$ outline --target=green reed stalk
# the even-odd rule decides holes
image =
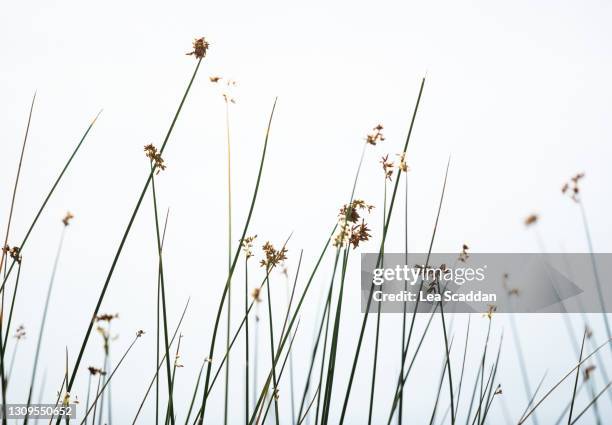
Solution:
[[[576,397],[576,391],[580,374],[580,365],[576,369],[576,375],[572,395],[569,414],[568,419],[568,425],[570,425],[572,421],[572,417],[575,399]],[[587,332],[586,328],[583,335],[580,353],[579,358],[579,363],[582,359]]]
[[[594,350],[589,355],[585,357],[565,375],[553,385],[549,391],[545,394],[525,416],[521,419],[517,425],[522,425],[529,417],[555,389],[577,369],[585,362],[595,354],[603,347],[610,343],[612,339],[608,339]]]
[[[11,200],[5,237],[2,247],[7,247],[9,235],[10,231],[16,196],[22,166],[25,149],[27,143],[31,121],[34,106],[36,97],[36,91],[33,96],[30,108],[23,142],[16,175]],[[7,253],[3,248],[0,258],[0,272],[2,271],[6,255],[7,257]]]
[[[235,253],[219,304],[215,321],[208,358],[210,359],[207,366],[206,377],[205,381],[203,398],[201,406],[199,410],[198,423],[201,425],[203,422],[206,407],[212,362],[220,317],[230,284],[231,278],[237,262],[241,247],[238,246]],[[264,145],[259,167],[257,179],[250,207],[240,240],[243,241],[246,235],[254,209],[255,202],[257,198],[268,142],[272,120],[277,100],[275,99],[269,119],[265,137]]]
[[[302,305],[318,269],[331,241],[331,239],[338,225],[334,226],[330,235],[327,239],[324,247],[321,252],[315,265],[303,290],[300,298],[293,313],[284,336],[281,336],[281,340],[275,355],[273,366],[278,361],[292,329]],[[264,388],[260,394],[251,417],[249,421],[249,425],[253,424],[257,418],[256,414],[267,392],[272,376],[272,370],[268,374]]]
[[[169,343],[167,317],[164,273],[162,255],[162,246],[159,222],[156,191],[155,186],[155,178],[153,177],[154,169],[153,161],[151,161],[151,170],[152,174],[151,179],[153,203],[154,211],[156,236],[158,255],[158,267],[162,309],[162,315],[164,334],[164,340],[166,359],[166,370],[168,385],[168,415],[170,418],[170,422],[174,425],[175,419],[173,404],[173,385],[170,367]]]
[[[339,423],[342,424],[344,420],[356,369],[360,353],[366,326],[369,315],[365,313],[364,315],[355,353],[343,405]],[[396,179],[390,203],[388,215],[382,237],[381,246],[385,241],[398,187],[401,170],[399,170]],[[421,84],[411,122],[405,144],[402,153],[406,153],[412,132],[418,108],[424,87],[425,80],[423,77]],[[372,298],[371,294],[374,288],[371,288],[366,308],[368,312]],[[380,262],[381,256],[379,252],[379,257],[377,263],[377,268]]]
[[[248,280],[248,263],[249,257],[248,254],[245,258],[245,274],[244,297],[244,310],[246,319],[245,324],[245,420],[248,424],[249,412],[249,351],[250,347],[249,340],[249,322],[248,318],[249,304],[249,296],[248,289],[249,285]],[[227,348],[229,351],[229,343]]]
[[[123,235],[104,283],[93,313],[92,318],[97,315],[105,295],[116,266],[130,231],[150,183],[153,177],[153,170],[149,174]],[[200,58],[197,62],[196,66],[183,96],[164,140],[158,153],[162,154],[169,140],[188,94],[194,81],[203,58]],[[68,384],[68,392],[71,391],[83,355],[93,327],[93,320],[91,320],[87,328],[70,380]],[[58,420],[57,425],[60,425]]]
[[[225,387],[224,410],[224,424],[227,425],[228,421],[229,384],[230,361],[229,354],[229,349],[231,325],[231,296],[232,252],[232,206],[231,183],[231,155],[229,106],[229,102],[227,96],[224,96],[226,109],[226,124],[227,146],[227,172],[228,194],[228,275],[230,276],[228,280],[227,309],[226,347],[228,354],[225,370]]]
[[[430,258],[437,231],[445,193],[450,161],[450,157],[446,167],[444,180],[442,188],[431,238],[425,263],[425,268],[429,267]],[[418,310],[420,297],[417,297],[413,313],[406,343],[403,353],[402,367],[405,361],[412,336]],[[403,388],[405,380],[399,375],[395,395],[388,421],[390,423],[398,402],[403,392]],[[419,286],[418,294],[423,290],[424,281],[422,277]],[[368,307],[372,299],[373,283],[368,297]],[[348,402],[348,392],[345,398],[345,407]],[[353,376],[356,364],[354,360],[353,367],[353,371],[351,376]],[[396,183],[396,188],[399,181],[399,174]],[[389,214],[387,218],[386,226],[388,226]],[[379,265],[382,259],[379,253]],[[351,385],[351,380],[349,380],[349,390]],[[420,88],[422,92],[423,84]],[[440,304],[436,309],[441,306]],[[362,325],[362,331],[364,330]],[[418,108],[418,100],[417,105]]]
[[[153,385],[156,381],[160,370],[165,360],[165,353],[160,362],[157,364],[155,373],[148,386],[144,396],[133,420],[132,425],[135,424],[142,409],[145,403],[149,393]],[[187,309],[189,305],[190,299],[188,299],[186,303],[177,325],[173,333],[172,337],[170,341],[170,345],[172,345],[176,337],[185,316]]]
[[[279,421],[278,400],[278,382],[275,369],[275,365],[274,356],[275,352],[274,347],[273,319],[272,313],[271,300],[269,277],[267,278],[267,282],[266,286],[268,305],[269,336],[270,341],[271,355],[272,372],[273,380],[273,389],[272,398],[274,399],[275,413],[275,419],[276,425],[279,425]]]
[[[109,385],[112,378],[115,374],[129,353],[136,342],[140,337],[140,333],[137,334],[115,367],[102,387],[98,392],[92,403],[92,405],[86,413],[84,417],[80,423],[82,425],[84,424],[92,408],[94,408],[97,403],[98,398],[104,393],[105,387]],[[69,378],[66,376],[66,380]]]
[[[102,111],[100,111],[90,124],[86,130],[64,166],[38,210],[23,239],[19,246],[20,250],[20,253],[23,253],[24,247],[47,204],[72,161],[81,147],[83,143]],[[9,268],[5,273],[3,278],[3,282],[0,288],[0,292],[4,291],[5,284],[11,273],[16,262],[14,259]]]
[[[26,406],[29,407],[31,401],[36,378],[36,376],[42,342],[51,295],[55,280],[57,269],[65,235],[67,225],[64,225],[61,232],[60,239],[56,253],[46,297],[38,335],[35,354],[27,400]],[[29,416],[29,409],[27,409],[25,418],[24,419],[24,424],[26,424]]]

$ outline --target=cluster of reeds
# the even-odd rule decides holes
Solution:
[[[99,313],[130,231],[147,195],[151,196],[157,257],[155,291],[157,299],[155,367],[132,421],[137,422],[155,385],[155,423],[220,423],[209,401],[223,373],[224,403],[222,418],[225,424],[239,416],[246,423],[346,423],[357,374],[362,369],[369,372],[367,423],[413,423],[403,415],[414,389],[406,385],[432,324],[438,320],[444,339],[438,343],[444,353],[429,423],[499,423],[499,419],[491,419],[492,406],[503,393],[498,377],[503,334],[498,339],[494,331],[495,305],[479,320],[487,320],[487,333],[477,353],[478,367],[471,377],[466,365],[472,317],[468,320],[461,353],[452,355],[453,344],[460,344],[453,328],[453,313],[445,312],[443,303],[434,304],[428,313],[419,314],[419,302],[410,312],[405,303],[401,321],[402,337],[398,345],[399,359],[392,397],[384,404],[377,403],[379,351],[382,342],[380,302],[376,314],[362,314],[357,341],[348,340],[342,330],[356,322],[342,314],[349,262],[355,260],[356,249],[377,237],[377,256],[376,267],[384,266],[384,255],[391,224],[403,220],[396,215],[401,185],[404,189],[404,253],[408,256],[408,150],[424,88],[423,78],[402,150],[381,157],[383,189],[382,199],[377,208],[357,197],[360,173],[371,149],[387,148],[382,124],[375,126],[365,139],[350,191],[343,193],[337,218],[332,216],[319,253],[310,271],[302,272],[302,252],[289,248],[290,236],[283,242],[274,244],[256,237],[251,229],[268,149],[276,102],[272,105],[249,207],[236,238],[233,227],[230,110],[236,99],[228,93],[237,83],[217,76],[209,77],[211,83],[222,84],[226,118],[227,172],[227,277],[215,290],[221,292],[212,325],[212,335],[189,400],[175,400],[177,369],[182,368],[180,329],[189,301],[173,331],[169,327],[166,280],[164,270],[164,243],[169,213],[161,223],[155,179],[162,178],[167,166],[162,156],[210,46],[205,37],[193,41],[194,69],[169,128],[158,148],[149,143],[143,148],[150,167],[101,289],[78,353],[66,353],[65,373],[57,395],[56,404],[75,403],[77,393],[87,394],[81,423],[112,423],[111,381],[144,331],[138,330],[114,367],[111,363],[111,323],[118,315]],[[14,184],[0,266],[2,307],[0,318],[0,379],[3,405],[10,400],[26,400],[27,405],[41,401],[33,398],[35,389],[45,389],[38,376],[47,313],[66,231],[74,215],[68,212],[61,221],[62,227],[39,329],[28,395],[6,394],[13,374],[13,365],[19,343],[26,335],[24,328],[11,322],[22,268],[28,266],[27,242],[46,206],[97,120],[91,121],[47,194],[19,245],[12,245],[11,222],[34,105],[33,98]],[[536,409],[569,376],[575,380],[567,411],[559,412],[571,425],[584,415],[610,387],[604,367],[585,362],[597,357],[602,365],[607,362],[596,353],[611,341],[606,314],[607,339],[598,346],[586,329],[579,345],[574,335],[570,339],[576,344],[577,364],[545,394],[538,397],[544,377],[533,391],[516,326],[512,326],[528,404],[515,407],[519,424],[531,420],[537,423]],[[303,373],[295,380],[292,347],[299,333],[301,316],[315,280],[326,282],[322,305],[314,324],[314,335],[308,363],[295,368]],[[84,354],[94,328],[102,337],[104,357],[103,365],[85,367]],[[450,163],[448,159],[424,267],[428,267],[442,213]],[[286,310],[273,311],[272,292],[279,287],[270,283],[280,269],[286,278]],[[578,184],[584,174],[578,174],[562,189],[580,206],[591,253],[593,248]],[[591,390],[591,401],[577,412],[576,395],[585,382]],[[608,386],[597,391],[589,377],[602,371]],[[240,292],[232,292],[238,268],[243,267],[245,279]],[[244,368],[244,380],[230,381],[230,365]],[[339,344],[352,347],[350,358],[338,362]],[[322,276],[321,263],[329,257],[333,262],[332,275]],[[441,292],[440,282],[421,282],[419,289]],[[297,262],[292,285],[285,263],[291,256]],[[243,297],[244,309],[231,311],[232,294]],[[239,393],[244,396],[242,413],[235,402],[230,414],[230,397]],[[87,387],[75,391],[75,378],[87,374]],[[371,340],[373,349],[371,363],[366,360],[363,347]],[[467,261],[469,247],[464,244],[456,261]],[[268,347],[259,347],[261,332],[267,332]],[[338,382],[339,369],[349,373],[347,382]],[[237,340],[244,340],[244,353],[233,350]],[[225,311],[225,342],[221,344],[222,316]],[[381,211],[380,227],[372,224],[375,212]],[[371,308],[373,283],[366,301],[366,312]],[[524,224],[534,226],[539,216],[531,215]],[[255,256],[261,267],[255,268],[249,260]],[[594,341],[588,354],[585,350],[585,341]],[[12,343],[12,359],[4,354]],[[127,412],[121,412],[121,423],[126,422]],[[510,295],[520,296],[517,291],[508,287]],[[187,411],[177,409],[187,402]],[[265,305],[265,313],[261,316],[260,305]],[[8,339],[10,333],[16,334],[13,342]],[[260,329],[260,322],[265,322],[267,329]],[[592,265],[597,277],[597,264]]]

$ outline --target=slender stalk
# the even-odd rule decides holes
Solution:
[[[169,343],[166,305],[165,285],[162,255],[162,246],[159,222],[156,191],[155,186],[155,179],[152,175],[151,179],[153,202],[155,221],[156,239],[157,241],[159,278],[161,293],[163,326],[164,332],[165,353],[166,363],[166,370],[168,385],[168,414],[170,418],[170,422],[174,425],[175,421],[173,402],[173,385],[170,367],[170,362]],[[155,172],[153,162],[151,162],[151,172]]]
[[[317,352],[326,318],[328,314],[330,306],[332,290],[331,284],[328,293],[327,298],[325,302],[323,312],[320,323],[314,343],[311,358],[310,364],[307,376],[299,411],[298,414],[298,418],[304,419],[304,416],[302,414],[304,406],[310,386],[312,372],[313,370]],[[317,391],[318,395],[319,393],[320,385],[319,384]],[[312,401],[319,397],[316,394]]]
[[[467,350],[468,346],[470,329],[471,319],[471,315],[468,315],[468,321],[466,333],[464,350],[462,362],[461,372],[458,387],[456,400],[455,411],[458,411],[463,381],[465,366],[467,355]]]
[[[161,267],[158,271],[156,299],[156,365],[160,364],[159,354],[160,356],[160,315],[161,293]],[[155,378],[156,393],[155,404],[155,423],[158,425],[159,421],[159,375],[156,373]],[[168,207],[166,214],[162,236],[161,248],[163,252],[163,247],[167,228],[169,213],[169,209]]]
[[[337,227],[338,226],[334,226],[329,237],[327,239],[325,244],[313,269],[305,286],[301,296],[298,302],[287,327],[287,330],[282,338],[276,353],[274,364],[278,361],[289,336],[292,328],[297,318],[299,312],[310,287],[318,269],[331,241],[331,239]],[[270,370],[267,377],[266,382],[257,402],[253,413],[249,421],[249,424],[253,424],[256,419],[256,414],[264,398],[272,378],[272,371]]]
[[[612,384],[611,380],[591,401],[576,417],[571,423],[571,425],[575,424],[590,407],[595,404],[598,398],[605,393],[609,389]]]
[[[7,247],[11,225],[17,191],[23,160],[26,145],[28,138],[32,115],[36,97],[36,91],[33,96],[30,108],[23,142],[16,175],[11,200],[8,218],[4,241],[2,247]],[[3,248],[0,258],[0,272],[2,271],[6,255],[7,257],[7,253]]]
[[[54,283],[60,256],[61,253],[67,225],[63,225],[61,234],[52,270],[44,307],[39,330],[32,372],[26,406],[29,406],[32,400],[32,396],[35,382],[39,358],[46,321],[50,299]],[[29,416],[29,409],[27,409],[25,418],[24,419],[24,424],[26,424]]]
[[[299,321],[296,326],[296,329],[289,343],[288,349],[284,360],[278,375],[278,382],[280,382],[284,371],[290,356],[293,345],[299,326]],[[270,409],[272,402],[272,398],[268,403],[267,407],[262,420],[262,423],[265,423],[267,415]],[[274,399],[279,398],[277,397],[273,397]],[[290,422],[293,423],[293,420]]]
[[[608,318],[607,311],[601,286],[601,283],[595,259],[592,241],[585,209],[581,198],[578,202],[580,207],[581,215],[589,249],[590,257],[598,293],[598,297],[602,311],[602,315],[604,322],[608,339],[612,338],[612,333]],[[612,345],[610,347],[612,350]]]
[[[345,247],[342,255],[343,257],[340,284],[333,329],[329,356],[323,407],[322,420],[322,425],[327,425],[329,417],[334,378],[338,343],[339,339],[340,324],[342,308],[344,287],[349,254],[349,248]]]
[[[374,400],[376,377],[380,330],[381,308],[381,302],[378,302],[377,311],[377,316],[375,338],[373,363],[372,370],[371,387],[369,404],[368,425],[371,425],[374,404]],[[383,191],[384,195],[382,221],[382,229],[385,229],[385,221],[387,205],[387,177],[385,169],[384,180],[384,189]],[[382,265],[384,269],[384,244],[381,249],[383,253]]]
[[[147,389],[139,407],[133,420],[132,425],[135,424],[142,409],[145,403],[149,393],[152,387],[158,376],[160,370],[165,360],[165,353],[164,356],[158,364],[157,364],[155,373]],[[177,325],[174,330],[173,335],[170,341],[170,345],[172,345],[177,335],[179,329],[181,325],[187,310],[190,300],[188,299],[186,303]]]
[[[96,421],[95,422],[96,415],[97,403],[95,403],[91,406],[93,406],[93,418],[92,425],[95,425]],[[102,378],[102,375],[100,375],[98,379],[97,390],[96,388],[96,393],[97,395],[99,391]],[[87,416],[86,415],[85,420],[87,420]],[[87,411],[89,411],[88,409]]]
[[[204,362],[203,362],[197,377],[195,388],[193,393],[188,411],[185,422],[185,425],[188,425],[189,421],[193,408],[197,396],[197,392],[203,371],[206,363]]]
[[[229,382],[230,361],[229,354],[229,350],[231,323],[231,286],[232,252],[232,206],[231,183],[231,169],[230,130],[229,107],[228,97],[224,96],[225,101],[227,146],[227,172],[228,194],[228,275],[230,275],[228,283],[228,292],[227,315],[226,348],[228,351],[228,355],[225,370],[225,387],[224,410],[224,423],[227,425],[228,421]]]
[[[446,354],[443,361],[442,368],[440,375],[436,397],[433,409],[432,410],[432,414],[430,418],[430,422],[429,425],[433,425],[436,415],[442,388],[445,376],[445,370],[449,361],[449,358]],[[452,340],[451,342],[451,348],[452,346]]]
[[[237,262],[241,247],[239,245],[235,252],[231,267],[223,291],[219,304],[215,321],[208,358],[210,359],[207,366],[206,376],[202,403],[199,412],[198,423],[201,425],[203,422],[205,412],[209,386],[212,361],[219,323],[220,317],[230,284],[231,278]],[[249,226],[258,192],[262,174],[269,136],[273,116],[276,105],[276,99],[275,99],[270,116],[267,127],[262,155],[255,187],[251,203],[240,241],[244,240]]]
[[[180,356],[180,347],[183,336],[184,335],[180,334],[175,355],[175,359],[173,363],[172,376],[171,380],[173,389],[175,384],[176,370],[178,366],[177,363]],[[166,417],[165,424],[167,425],[170,419],[170,415],[169,402],[167,408],[166,413]]]
[[[580,374],[580,364],[576,369],[576,375],[572,395],[569,414],[568,419],[568,425],[571,425],[572,421],[572,417],[575,399],[576,397],[576,391]],[[579,358],[579,362],[581,362],[584,349],[584,345],[586,338],[587,334],[587,330],[585,329],[581,346],[580,354]]]
[[[104,393],[105,387],[109,385],[112,378],[115,374],[121,365],[136,342],[140,337],[140,333],[137,333],[136,337],[133,340],[113,370],[104,384],[101,390],[97,391],[97,394],[93,401],[93,404],[86,413],[80,424],[83,425],[85,422],[92,408],[94,408],[97,403],[98,398]]]
[[[342,409],[339,424],[343,423],[345,417],[352,386],[357,365],[363,340],[365,329],[369,315],[365,313],[364,315],[355,353]],[[385,241],[398,187],[401,171],[398,171],[393,192],[390,203],[388,215],[382,237],[381,246]],[[425,80],[423,77],[421,84],[414,111],[406,140],[403,151],[401,151],[405,154],[408,147],[420,101],[424,86]],[[373,288],[371,288],[366,308],[368,312],[371,303]],[[376,262],[380,264],[380,253],[379,256],[379,261]]]
[[[246,256],[245,261],[245,274],[244,297],[244,307],[245,315],[247,318],[245,322],[245,421],[248,425],[249,413],[249,347],[250,349],[249,340],[249,322],[248,318],[249,304],[249,296],[248,289],[249,285],[248,280],[248,261],[250,257]],[[228,348],[229,351],[229,345]]]
[[[404,261],[407,266],[408,262],[408,175],[406,171],[405,176],[405,191],[404,214]],[[403,307],[402,324],[402,341],[400,345],[400,359],[401,363],[400,372],[400,376],[403,376],[404,372],[404,357],[403,353],[404,345],[406,342],[406,328],[407,306],[407,301],[404,301]],[[398,425],[402,425],[403,405],[403,391],[400,395],[398,415]],[[404,290],[407,291],[407,282],[405,279],[404,284]]]
[[[568,377],[578,368],[591,357],[603,347],[610,343],[612,339],[608,339],[594,350],[589,355],[585,357],[555,384],[535,405],[519,422],[517,425],[523,424],[526,420],[555,389]]]
[[[273,389],[272,398],[274,399],[275,413],[275,419],[276,425],[279,425],[280,421],[278,407],[278,383],[275,368],[274,353],[275,355],[274,344],[273,319],[272,314],[271,299],[269,279],[268,277],[266,288],[267,292],[268,308],[269,330],[269,334],[271,353],[272,374],[273,378]]]
[[[444,198],[449,168],[450,162],[450,157],[447,165],[436,216],[425,264],[425,268],[429,267],[430,258],[438,226]],[[417,298],[413,312],[407,340],[404,350],[402,364],[405,362],[415,323],[419,305],[420,297]],[[403,386],[406,381],[399,376],[397,384],[395,395],[388,421],[390,423],[400,397],[403,391]],[[352,377],[349,381],[349,386],[343,407],[343,412],[345,412],[352,380]],[[373,285],[372,282],[368,299],[367,307],[368,309],[372,299]],[[350,376],[353,377],[358,357],[357,351],[353,364],[353,368]],[[418,293],[422,291],[424,283],[423,277],[421,278]],[[389,212],[385,229],[385,235],[390,217]],[[366,321],[364,317],[362,324],[362,335]],[[360,338],[357,349],[359,350],[362,336]],[[379,253],[379,259],[377,267],[380,264],[381,258]],[[344,413],[343,414],[340,423],[343,421]],[[420,88],[422,92],[423,84]],[[396,183],[400,181],[397,179]],[[440,306],[438,304],[436,308]]]
[[[542,377],[534,393],[534,394],[530,399],[527,405],[521,415],[519,420],[522,419],[532,405],[535,399],[535,398],[541,387],[547,374],[547,371]],[[565,412],[562,414],[565,415]],[[568,404],[568,408],[569,410],[569,406]]]
[[[513,338],[519,362],[520,370],[525,392],[527,396],[528,400],[534,396],[530,386],[526,363],[521,345],[519,333],[515,321],[514,314],[510,313],[509,315]],[[534,425],[538,425],[537,415],[534,412],[532,419]]]
[[[116,266],[132,226],[154,173],[151,170],[131,216],[106,278],[92,316],[92,318],[97,315],[105,295]],[[160,149],[160,154],[163,152],[169,140],[188,94],[194,81],[201,63],[202,59],[199,59],[172,122]],[[81,361],[93,327],[93,320],[91,320],[86,331],[68,386],[68,391],[71,391]]]
[[[33,230],[52,195],[59,184],[72,161],[81,147],[83,143],[102,111],[100,111],[90,124],[82,136],[79,142],[68,159],[64,166],[41,205],[27,231],[20,245],[20,253],[23,253],[26,244]],[[17,261],[13,260],[9,269],[5,272],[2,285],[0,288],[0,292],[4,292],[4,286],[10,275],[16,262]]]

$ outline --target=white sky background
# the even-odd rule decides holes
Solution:
[[[211,45],[164,156],[169,168],[158,177],[160,207],[171,209],[165,253],[171,328],[189,296],[192,302],[185,320],[182,363],[177,380],[178,406],[187,405],[195,377],[208,346],[227,261],[224,105],[218,88],[208,82],[208,75],[226,76],[238,81],[231,113],[235,240],[239,238],[253,188],[267,119],[275,96],[279,97],[261,189],[250,232],[279,246],[292,230],[289,268],[294,272],[300,248],[305,248],[303,272],[309,272],[333,224],[338,208],[348,197],[365,134],[378,122],[384,124],[387,141],[368,151],[357,195],[381,207],[383,179],[378,158],[401,151],[422,76],[428,76],[408,155],[410,185],[409,242],[411,251],[427,250],[447,157],[452,154],[450,177],[434,251],[456,251],[464,242],[481,253],[538,251],[533,232],[525,230],[522,221],[532,211],[542,215],[538,228],[549,251],[587,251],[578,208],[559,193],[563,182],[578,171],[587,172],[582,188],[596,252],[612,250],[610,187],[612,87],[611,7],[607,2],[356,2],[310,2],[303,6],[281,2],[104,2],[13,2],[3,8],[0,36],[2,63],[0,70],[0,210],[5,221],[31,95],[38,92],[10,241],[17,245],[51,184],[84,130],[101,107],[104,111],[47,208],[26,248],[14,324],[25,324],[30,336],[20,348],[9,396],[15,403],[25,398],[40,316],[64,213],[68,208],[77,215],[67,234],[48,322],[39,377],[47,370],[47,401],[60,385],[65,346],[73,362],[111,261],[146,177],[148,163],[141,149],[147,143],[161,144],[196,61],[186,53],[194,36],[206,36]],[[112,392],[116,421],[132,417],[153,371],[156,255],[150,196],[142,207],[110,285],[101,312],[120,312],[121,318],[113,327],[120,335],[112,354],[117,359],[137,328],[148,331],[116,375]],[[546,369],[549,385],[576,361],[560,317],[518,318],[534,387]],[[418,418],[429,416],[443,352],[437,322],[422,362],[409,383],[418,389],[405,409]],[[343,320],[340,370],[334,392],[340,402],[362,316],[359,312],[358,259],[352,257]],[[399,317],[384,316],[378,411],[385,418],[399,358]],[[509,408],[519,413],[526,402],[507,325],[500,375]],[[320,288],[328,284],[329,260],[311,292],[295,348],[296,364],[305,365]],[[349,412],[356,421],[366,415],[372,348],[365,348]],[[81,400],[85,399],[86,366],[101,364],[101,338],[94,333],[86,353],[76,391]],[[242,420],[242,345],[237,346],[233,362],[236,420]],[[403,249],[400,202],[387,250]],[[570,397],[570,387],[541,414],[553,418]],[[278,275],[273,283],[278,296],[276,313],[280,318],[285,285]],[[211,405],[210,418],[222,412],[221,381]],[[484,319],[473,317],[474,335],[484,337]],[[500,316],[494,332],[496,342],[507,320]],[[465,322],[457,323],[457,344],[462,344]],[[372,227],[378,234],[381,208],[372,216]],[[261,358],[268,360],[267,341],[261,340]],[[372,240],[363,250],[375,251],[378,242]],[[594,331],[603,338],[599,316]],[[280,390],[288,408],[287,386]],[[150,403],[142,423],[150,421]],[[243,301],[235,296],[235,311]]]

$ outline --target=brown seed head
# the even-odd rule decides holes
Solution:
[[[493,314],[497,309],[498,308],[494,305],[489,304],[491,305],[488,306],[488,310],[484,315],[483,313],[483,317],[486,316],[490,321],[492,318]]]
[[[252,251],[253,245],[254,240],[256,239],[257,235],[253,235],[255,236],[250,236],[245,238],[241,243],[242,248],[247,260],[253,256],[254,255]]]
[[[525,226],[530,226],[536,223],[537,223],[538,219],[539,219],[538,215],[534,214],[532,214],[528,216],[524,221]]]
[[[8,250],[10,257],[15,261],[20,264],[22,260],[22,257],[20,248],[16,246],[14,246]],[[6,249],[9,246],[5,246],[4,250],[6,253]]]
[[[149,158],[157,171],[156,174],[159,174],[160,171],[166,169],[166,166],[162,157],[161,158],[161,153],[158,153],[157,149],[153,144],[149,144],[144,147],[144,150],[147,158]]]
[[[366,139],[367,144],[375,145],[380,141],[384,141],[385,139],[383,134],[382,133],[383,127],[380,123],[378,125],[374,127],[371,133],[367,134]]]
[[[398,169],[402,172],[408,172],[410,169],[405,160],[406,153],[404,152],[401,153],[396,155],[400,158],[399,159],[397,165]]]
[[[387,179],[391,180],[391,176],[392,178],[394,163],[388,160],[388,155],[385,156],[381,157],[381,160],[379,161],[381,164],[385,175],[385,179]]]
[[[284,247],[280,250],[276,250],[270,242],[266,242],[262,248],[266,257],[260,261],[261,266],[266,268],[266,269],[270,270],[283,261],[287,259],[286,254],[289,251]]]
[[[208,49],[209,48],[209,44],[205,39],[203,36],[202,38],[198,38],[193,41],[193,51],[185,54],[188,55],[194,55],[196,59],[201,59],[205,57]]]
[[[67,211],[62,221],[65,226],[67,226],[71,223],[70,222],[74,217],[74,215],[69,211]]]
[[[261,298],[260,296],[261,290],[259,287],[255,287],[251,292],[251,296],[254,300],[256,302],[261,302]]]
[[[88,370],[92,376],[94,376],[98,374],[100,374],[102,375],[106,373],[102,371],[104,370],[91,366],[90,367],[89,365]]]
[[[584,370],[584,379],[585,381],[589,380],[593,372],[596,368],[596,366],[594,365],[588,365]]]
[[[100,322],[98,321],[103,321],[110,322],[115,319],[119,317],[119,314],[117,313],[115,314],[102,314],[95,317],[95,321]]]
[[[561,189],[561,192],[568,195],[574,202],[578,203],[580,200],[579,193],[580,195],[579,181],[585,177],[585,173],[581,172],[571,177],[569,182],[564,183]]]
[[[14,337],[15,338],[18,340],[25,339],[26,335],[26,333],[25,329],[23,325],[20,325],[16,330]]]
[[[462,250],[458,257],[458,260],[462,262],[466,262],[469,257],[468,251],[469,247],[465,244],[462,245]]]

